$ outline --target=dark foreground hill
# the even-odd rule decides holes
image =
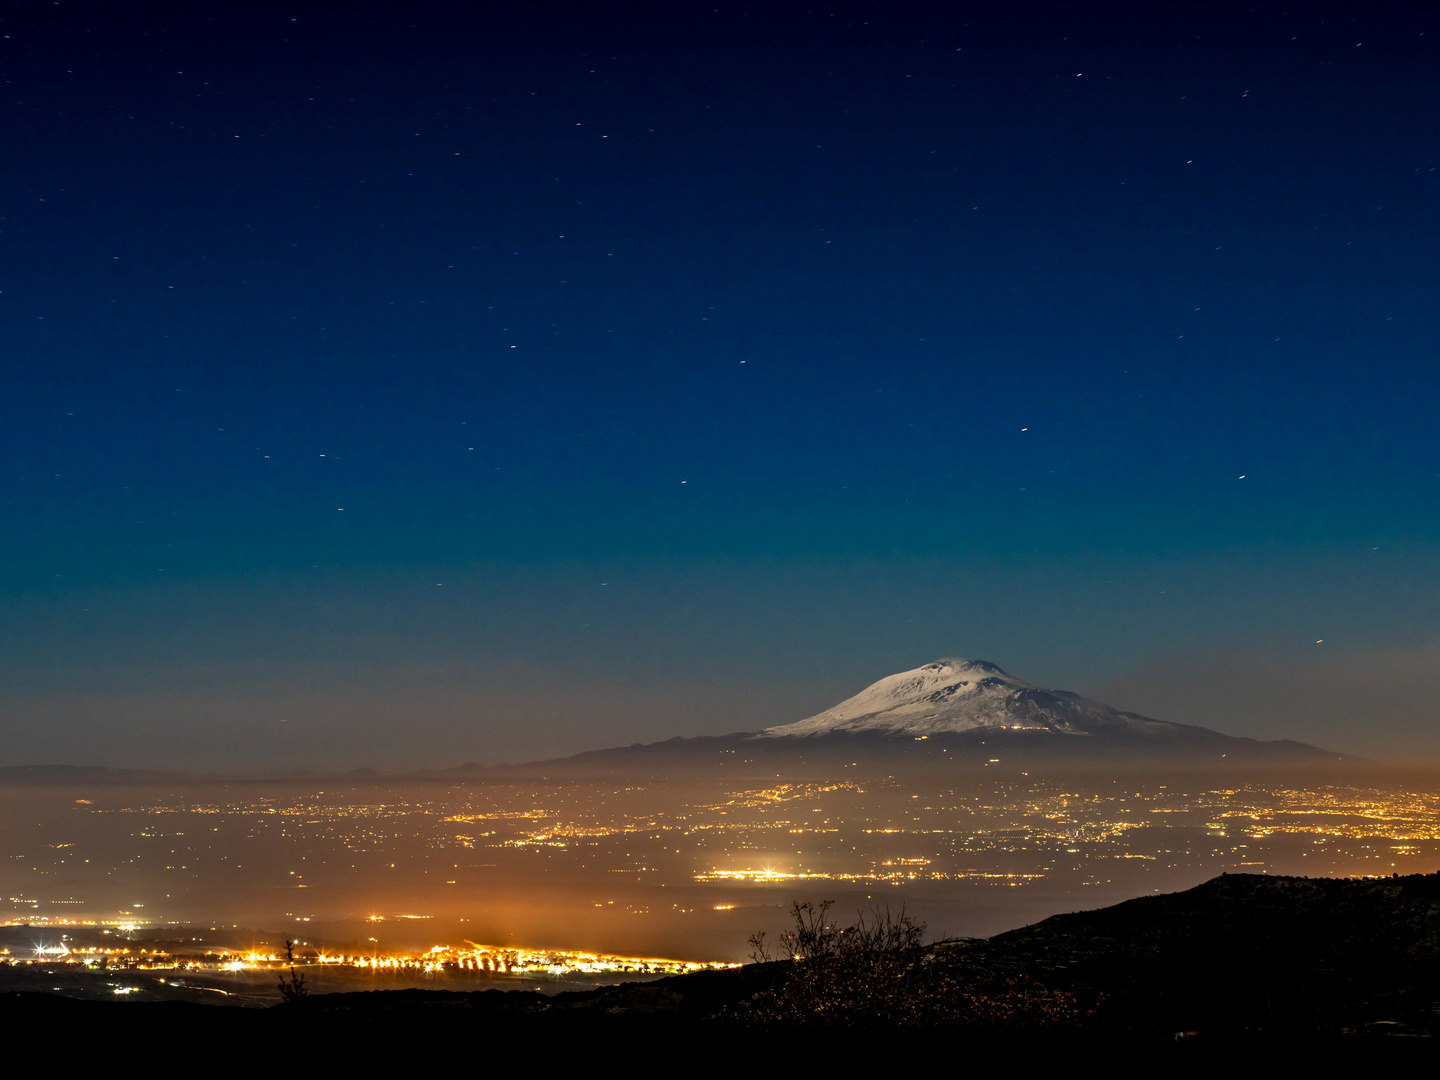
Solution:
[[[1381,879],[1342,879],[1225,875],[1182,893],[1136,899],[1101,910],[1062,915],[990,939],[941,943],[933,947],[933,961],[962,978],[1002,979],[1020,976],[1099,1004],[1095,1014],[1099,1028],[1138,1035],[1193,1031],[1205,1035],[1246,1031],[1285,1034],[1399,1032],[1440,1035],[1440,873]]]
[[[325,995],[267,1009],[77,1001],[36,993],[0,996],[0,1030],[32,1040],[76,1029],[150,1046],[251,1040],[283,1054],[286,1046],[417,1047],[451,1044],[555,1054],[559,1047],[683,1048],[766,1045],[836,1049],[850,1042],[869,1047],[904,1040],[948,1039],[985,1052],[1090,1046],[1174,1054],[1174,1047],[1267,1046],[1280,1049],[1433,1043],[1440,1020],[1440,874],[1369,880],[1223,876],[1184,893],[1138,899],[1109,908],[1060,916],[989,939],[949,941],[884,957],[855,983],[798,978],[807,963],[775,962],[575,993],[390,991]],[[786,1010],[803,991],[803,1008]]]

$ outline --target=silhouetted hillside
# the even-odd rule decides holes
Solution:
[[[962,978],[995,980],[1022,974],[1047,986],[1102,1000],[1096,1022],[1109,1030],[1140,1033],[1268,1031],[1273,1032],[1363,1032],[1367,1027],[1430,1034],[1437,1028],[1435,1005],[1440,995],[1440,874],[1366,880],[1226,875],[1182,893],[1136,899],[1110,908],[1058,916],[987,940],[942,943],[934,948],[933,960]]]
[[[885,990],[891,1014],[918,1019],[908,1029],[916,1037],[950,1030],[935,1019],[949,1017],[968,1046],[995,1049],[1086,1044],[1123,1048],[1202,1046],[1268,1045],[1284,1047],[1399,1045],[1390,1036],[1435,1036],[1440,982],[1440,874],[1362,880],[1225,875],[1186,892],[1138,899],[1105,909],[1064,915],[988,939],[954,940],[908,951],[885,967],[900,983]],[[866,1026],[862,996],[846,1002],[850,1013],[825,1015],[824,981],[796,979],[805,964],[780,961],[580,992],[550,994],[492,989],[467,993],[413,990],[317,995],[298,1005],[256,1010],[170,1003],[149,1005],[75,1001],[38,993],[0,995],[0,1021],[35,1036],[80,1024],[90,1031],[143,1039],[164,1030],[196,1038],[327,1039],[340,1046],[455,1039],[495,1047],[570,1045],[672,1048],[761,1039],[839,1046],[837,1028]],[[963,1001],[963,1009],[892,1009],[908,993],[921,1005],[937,993]],[[808,1013],[765,1008],[804,983]],[[1063,1023],[1034,1028],[1048,1001]],[[777,1015],[796,1028],[791,1039],[773,1024]]]

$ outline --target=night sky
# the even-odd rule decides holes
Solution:
[[[959,654],[1160,717],[1363,752],[1440,756],[1440,462],[1436,236],[1440,233],[1440,20],[1374,5],[753,3],[422,5],[85,5],[35,1],[0,8],[0,177],[0,761],[206,767],[409,766],[524,759],[631,741],[756,728],[805,716],[891,672]]]

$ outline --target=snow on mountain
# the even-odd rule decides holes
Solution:
[[[809,718],[763,730],[758,737],[816,736],[837,733],[872,733],[916,736],[977,731],[1026,731],[1078,736],[1103,735],[1164,741],[1169,737],[1208,733],[1203,729],[1153,720],[1117,710],[1066,691],[1046,690],[1014,677],[990,662],[951,658],[886,677],[830,709]]]

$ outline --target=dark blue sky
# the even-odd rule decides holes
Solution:
[[[1259,654],[1293,679],[1323,637],[1337,668],[1384,662],[1424,669],[1437,629],[1436,256],[1440,97],[1429,21],[1350,6],[1017,5],[530,5],[519,15],[378,4],[207,7],[183,13],[35,3],[5,5],[0,53],[6,152],[1,229],[0,680],[13,760],[446,764],[794,719],[886,673],[953,652],[984,656],[1037,681],[1119,693],[1121,703],[1231,730],[1433,752],[1423,709],[1398,725],[1368,714],[1256,713],[1196,696],[1205,670]]]

